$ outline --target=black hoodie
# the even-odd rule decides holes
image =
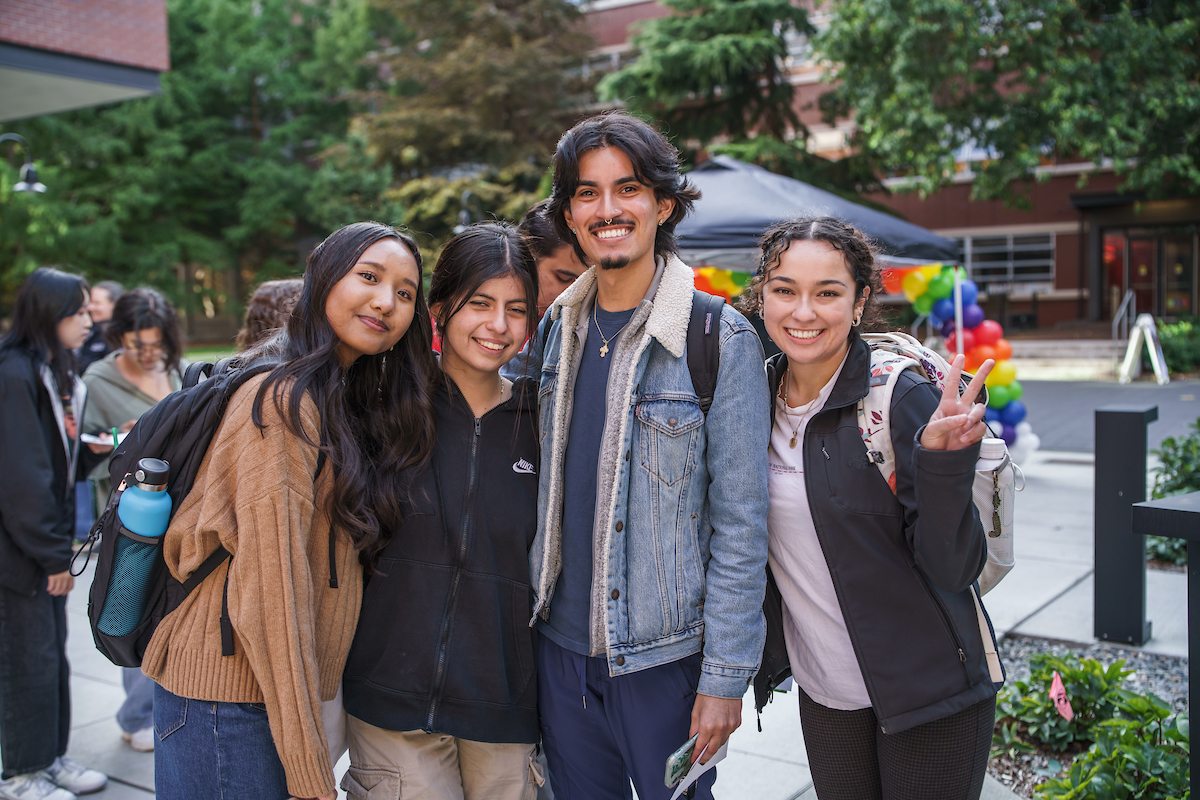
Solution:
[[[382,551],[375,573],[368,579],[358,626],[344,672],[344,704],[348,713],[374,726],[395,731],[426,730],[479,742],[532,744],[539,740],[528,557],[536,528],[539,447],[536,425],[537,384],[529,379],[515,382],[511,399],[476,419],[464,397],[446,378],[436,393],[437,443],[431,467],[417,482],[416,506]]]

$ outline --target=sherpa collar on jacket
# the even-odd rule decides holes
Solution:
[[[644,300],[652,302],[653,306],[644,328],[645,333],[656,340],[676,358],[684,354],[694,286],[694,272],[673,253],[664,259],[656,256],[657,270]],[[589,299],[594,298],[597,267],[593,266],[584,273],[554,301],[550,309],[551,319],[556,321],[567,307],[578,309],[576,320],[590,308]]]

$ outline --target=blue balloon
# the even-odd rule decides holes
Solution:
[[[985,413],[985,419],[989,422],[997,422],[1001,421],[1001,412],[988,406]]]
[[[975,304],[977,300],[979,291],[977,284],[970,280],[965,280],[960,283],[961,300],[964,307]]]
[[[955,322],[952,318],[944,321],[941,327],[941,332],[942,336],[947,338],[951,336],[955,329]]]
[[[1003,423],[1014,427],[1024,420],[1027,414],[1026,406],[1020,400],[1012,400],[1000,410],[1000,418]]]
[[[931,310],[928,316],[929,325],[930,325],[932,329],[940,331],[945,321],[943,318],[941,318]]]
[[[947,320],[954,319],[954,301],[950,298],[942,298],[934,303],[932,309],[932,313],[942,320]]]
[[[1001,437],[1010,448],[1013,445],[1017,438],[1015,428],[1014,426],[1007,424],[1002,424]]]
[[[976,304],[963,305],[963,325],[965,329],[970,330],[978,326],[985,318],[985,314],[981,307]]]

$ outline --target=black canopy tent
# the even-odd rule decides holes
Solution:
[[[677,240],[685,262],[697,266],[704,264],[740,271],[753,271],[757,263],[759,238],[767,227],[776,222],[802,216],[828,215],[847,221],[877,240],[886,261],[900,265],[958,261],[960,251],[957,243],[893,216],[852,202],[834,194],[728,156],[716,156],[688,173],[687,178],[703,193],[693,212],[677,227]]]

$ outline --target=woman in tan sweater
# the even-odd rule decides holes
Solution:
[[[154,705],[156,793],[160,800],[242,797],[270,800],[337,796],[319,703],[335,697],[358,618],[363,582],[358,552],[377,548],[381,530],[395,529],[410,495],[405,475],[428,462],[434,443],[434,421],[429,389],[434,369],[429,313],[422,290],[419,251],[411,237],[379,223],[356,223],[331,234],[309,257],[302,295],[284,331],[243,355],[243,360],[273,359],[279,366],[249,381],[232,398],[192,489],[180,506],[165,537],[164,554],[172,574],[183,582],[221,544],[233,555],[161,622],[144,656],[143,671],[157,682]],[[221,618],[224,599],[233,633],[233,655],[222,655]]]

